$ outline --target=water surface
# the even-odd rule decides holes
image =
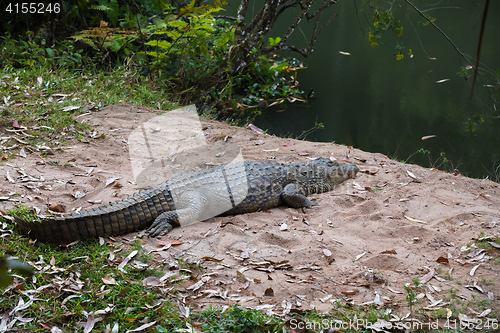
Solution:
[[[292,134],[296,136],[313,126],[316,121],[324,124],[325,129],[310,134],[306,139],[350,145],[366,151],[383,153],[404,161],[421,148],[431,151],[431,164],[428,157],[417,154],[408,160],[425,166],[438,165],[440,153],[444,152],[449,160],[448,168],[456,168],[463,174],[480,178],[489,176],[500,163],[500,126],[499,113],[493,109],[492,98],[479,77],[476,86],[476,97],[469,101],[470,81],[455,74],[468,63],[462,59],[444,37],[432,27],[422,25],[423,20],[407,6],[395,9],[405,30],[400,38],[389,32],[382,36],[383,44],[376,48],[372,48],[367,38],[371,15],[364,1],[356,1],[356,8],[353,1],[341,1],[333,7],[338,15],[317,42],[315,52],[304,61],[308,68],[298,74],[301,89],[307,92],[312,88],[315,92],[314,98],[306,104],[295,103],[282,112],[275,112],[284,108],[268,109],[265,115],[258,119],[257,124],[271,133],[281,135]],[[463,53],[475,57],[484,1],[455,0],[440,2],[441,9],[427,12]],[[492,69],[500,69],[500,1],[491,1],[481,55],[481,61]],[[404,60],[397,61],[395,57],[395,45],[401,41],[406,48]],[[305,39],[298,33],[292,43],[299,46]],[[435,135],[438,137],[422,141],[422,136]],[[416,5],[425,10],[423,2],[414,1]],[[413,58],[408,57],[407,51],[412,48]],[[490,76],[483,71],[485,80],[490,80]],[[308,27],[304,24],[303,29],[306,36]],[[350,52],[349,57],[338,52]],[[481,115],[485,122],[479,121]],[[449,81],[436,83],[445,79]],[[277,28],[276,35],[281,31]]]

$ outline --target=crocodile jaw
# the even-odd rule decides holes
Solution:
[[[348,179],[353,178],[354,178],[359,171],[360,171],[358,167],[354,164],[342,165],[344,164],[339,164],[333,171],[329,176],[330,176],[331,181],[335,183],[335,184],[339,184]]]

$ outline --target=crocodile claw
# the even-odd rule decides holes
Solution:
[[[152,225],[149,229],[149,235],[150,237],[161,236],[165,235],[173,229],[173,225],[167,222],[154,226]]]
[[[150,237],[158,236],[162,236],[166,234],[171,231],[174,227],[174,225],[178,225],[177,220],[177,215],[175,211],[168,211],[159,215],[148,229]]]

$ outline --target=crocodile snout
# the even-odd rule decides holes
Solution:
[[[346,171],[347,176],[348,174],[348,178],[352,178],[356,176],[356,174],[360,171],[357,165],[353,164],[350,164],[345,166],[347,170]]]

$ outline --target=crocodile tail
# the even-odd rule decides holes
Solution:
[[[92,209],[60,217],[54,217],[38,220],[29,221],[16,217],[15,220],[19,228],[32,239],[36,239],[43,242],[58,243],[64,243],[103,236],[118,235],[149,227],[156,217],[164,211],[172,210],[173,204],[167,189],[155,186],[124,199]]]

